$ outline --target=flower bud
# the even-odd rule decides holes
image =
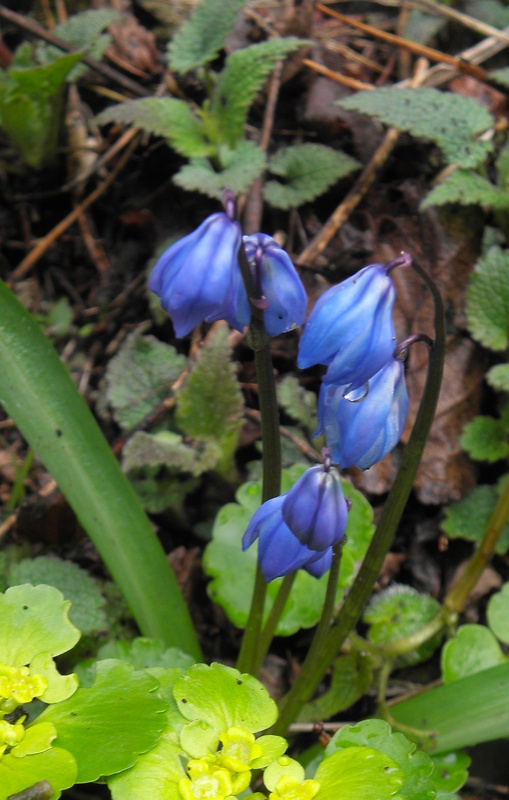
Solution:
[[[282,507],[283,520],[300,542],[306,545],[312,550],[323,552],[338,543],[344,536],[347,522],[348,506],[344,497],[340,478],[336,468],[319,465],[309,468],[286,495]]]
[[[331,384],[323,384],[320,392],[318,413],[319,425],[315,435],[324,434],[333,462],[344,468],[352,466],[367,469],[379,461],[396,446],[401,436],[405,424],[408,408],[408,397],[405,383],[403,363],[399,360],[393,358],[369,380],[367,385],[354,389],[349,386],[338,386]]]

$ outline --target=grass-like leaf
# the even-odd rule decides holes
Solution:
[[[479,205],[489,209],[494,208],[509,208],[509,193],[504,192],[476,173],[465,169],[455,171],[429,192],[420,205],[421,211],[434,205],[443,205],[449,203],[455,203],[463,205]]]
[[[470,332],[474,338],[486,347],[495,351],[501,351],[507,348],[509,341],[509,253],[497,247],[493,247],[476,264],[467,295],[466,309],[468,326]]]
[[[188,165],[181,168],[174,178],[176,184],[189,191],[197,191],[216,199],[222,199],[225,190],[230,188],[236,195],[246,191],[253,182],[263,171],[265,163],[265,156],[261,149],[252,142],[248,141],[239,141],[234,151],[224,146],[220,148],[220,157],[223,167],[220,171],[216,170],[207,158],[193,158]]]

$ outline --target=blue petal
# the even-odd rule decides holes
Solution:
[[[348,511],[339,476],[336,470],[325,471],[322,465],[308,469],[287,494],[282,507],[283,520],[300,542],[315,551],[324,551],[341,540],[345,532]]]

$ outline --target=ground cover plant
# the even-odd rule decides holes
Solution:
[[[386,5],[333,5],[204,0],[189,7],[139,0],[139,4],[46,2],[1,6],[0,141],[4,185],[0,344],[0,500],[0,800],[91,798],[174,800],[355,800],[452,800],[459,796],[497,797],[509,783],[506,758],[486,767],[491,749],[509,737],[508,446],[507,372],[509,265],[507,243],[506,7],[498,3]]]

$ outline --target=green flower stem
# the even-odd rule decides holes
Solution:
[[[297,570],[284,577],[280,587],[261,633],[257,649],[256,662],[253,666],[254,674],[258,673],[264,658],[269,648],[275,633],[280,618],[292,589],[297,574]]]
[[[385,504],[381,518],[360,570],[334,624],[329,630],[318,650],[313,644],[292,688],[282,700],[280,706],[280,717],[277,724],[278,732],[284,731],[294,719],[305,702],[311,698],[328,668],[337,656],[343,643],[359,619],[372,591],[400,520],[411,490],[422,454],[433,420],[440,390],[445,350],[445,323],[443,305],[437,288],[430,276],[414,263],[413,268],[426,284],[433,297],[435,308],[435,341],[430,349],[427,379],[416,420],[402,459],[401,467]]]

